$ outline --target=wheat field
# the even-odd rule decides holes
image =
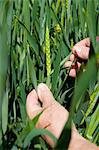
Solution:
[[[69,143],[72,118],[80,134],[84,136],[85,138],[98,145],[99,145],[99,107],[98,103],[99,91],[99,69],[98,71],[99,63],[99,42],[96,42],[96,36],[99,36],[99,4],[98,0],[0,0],[0,149],[9,149],[13,150],[26,149],[33,149],[46,150],[50,149],[47,143],[42,139],[40,135],[48,134],[56,142],[56,137],[47,131],[42,129],[39,130],[35,129],[35,125],[39,117],[38,115],[34,120],[30,121],[27,115],[26,110],[26,97],[29,92],[34,88],[36,89],[38,84],[43,82],[47,84],[54,96],[56,100],[66,108],[70,113],[69,117],[68,122],[65,126],[62,133],[62,137],[58,141],[57,148],[60,148],[60,144],[62,149],[67,148]],[[80,74],[75,79],[69,78],[69,73],[70,67],[67,71],[64,67],[64,62],[69,59],[71,52],[71,48],[79,41],[87,37],[90,37],[92,44],[92,53],[86,65],[82,67]],[[86,72],[83,72],[83,67],[86,67]],[[64,144],[63,140],[67,138],[67,142]]]

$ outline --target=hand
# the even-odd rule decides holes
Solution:
[[[42,113],[36,125],[36,128],[41,128],[49,130],[52,134],[53,133],[58,139],[60,135],[66,121],[67,121],[68,117],[68,111],[63,107],[56,101],[55,100],[51,92],[47,86],[44,84],[42,83],[38,85],[37,92],[35,90],[31,91],[27,97],[26,105],[27,113],[30,119],[33,119],[38,113],[42,112]],[[93,144],[89,142],[79,135],[79,134],[74,126],[73,125],[72,131],[71,142],[70,140],[69,150],[84,150],[82,149],[91,150],[98,150],[98,148]],[[52,147],[56,146],[55,145],[55,144],[49,136],[45,135],[43,137],[48,144]]]
[[[66,121],[68,117],[68,113],[66,109],[59,104],[54,98],[51,92],[47,86],[45,84],[41,83],[40,85],[39,83],[37,90],[37,94],[35,90],[31,91],[27,97],[26,105],[27,113],[30,119],[33,119],[38,113],[42,112],[42,113],[36,125],[36,128],[41,128],[46,129],[50,131],[58,138],[59,138],[61,132]],[[55,145],[51,139],[51,138],[46,135],[47,136],[43,136],[43,137],[52,148]],[[40,106],[40,103],[42,103],[42,106]]]
[[[89,55],[90,45],[90,39],[88,38],[85,39],[77,43],[72,49],[73,54],[70,56],[70,61],[67,61],[64,65],[66,68],[71,66],[72,62],[76,59],[74,58],[78,58],[76,57],[80,58],[83,62],[83,60],[87,60]],[[75,77],[76,75],[77,68],[78,69],[80,69],[81,64],[78,60],[75,65],[74,63],[73,66],[70,71],[69,75],[72,77]]]

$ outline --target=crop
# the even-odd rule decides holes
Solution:
[[[0,145],[2,149],[6,149],[6,148],[14,150],[21,149],[41,149],[46,150],[50,148],[40,136],[43,134],[47,134],[52,137],[52,139],[56,141],[56,138],[49,132],[45,130],[35,129],[35,125],[38,119],[40,114],[35,118],[31,121],[27,116],[26,109],[26,97],[29,92],[34,88],[36,89],[38,84],[42,82],[46,83],[51,90],[56,100],[69,110],[70,113],[68,121],[64,128],[60,139],[59,139],[57,147],[63,146],[62,148],[66,147],[66,143],[65,146],[63,142],[67,137],[67,148],[69,143],[70,137],[71,123],[73,119],[78,130],[83,136],[95,144],[99,145],[99,114],[98,98],[99,96],[99,69],[98,71],[99,63],[99,42],[96,42],[96,36],[99,36],[99,21],[98,17],[99,13],[99,2],[96,0],[49,0],[2,0],[0,3],[0,69]],[[68,60],[71,53],[71,49],[74,45],[76,43],[82,39],[87,38],[85,37],[90,37],[92,44],[92,52],[87,64],[85,65],[87,71],[83,72],[83,67],[78,75],[75,80],[75,81],[68,76],[70,70],[66,70],[63,65],[66,60]]]

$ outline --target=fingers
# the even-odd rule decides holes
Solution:
[[[38,85],[37,91],[39,99],[42,103],[44,109],[45,108],[46,108],[52,104],[53,104],[54,100],[55,101],[53,96],[50,90],[46,85],[47,84],[41,83]]]
[[[77,62],[76,64],[72,64],[73,59],[74,59],[73,55],[70,59],[71,59],[71,61],[67,61],[64,65],[66,68],[71,67],[71,69],[69,73],[69,76],[74,77],[76,77],[76,72],[78,68],[79,71],[81,64],[82,63]],[[72,68],[71,66],[72,65]]]
[[[75,55],[76,53],[78,57],[85,60],[86,59],[88,59],[90,46],[90,40],[91,39],[87,38],[83,40],[82,40],[75,45],[72,49],[72,50]]]
[[[27,113],[30,119],[32,119],[38,114],[43,111],[43,110],[49,106],[55,102],[53,101],[55,101],[51,92],[47,86],[45,84],[41,83],[40,85],[39,83],[37,90],[37,94],[35,90],[33,90],[28,94],[26,102],[26,107]],[[42,102],[42,107],[41,105]]]
[[[81,64],[80,62],[77,62],[74,64],[71,63],[75,60],[75,58],[79,57],[77,58],[81,58],[81,60],[87,60],[89,55],[90,45],[90,39],[88,38],[85,39],[77,43],[72,49],[73,53],[70,57],[70,61],[65,62],[64,66],[67,67],[65,68],[71,67],[72,64],[72,67],[69,74],[71,77],[76,77],[76,71],[80,68]]]
[[[27,113],[30,119],[32,119],[44,109],[40,106],[40,103],[39,103],[37,94],[35,90],[33,90],[28,94],[26,102],[26,107]]]

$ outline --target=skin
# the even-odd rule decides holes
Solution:
[[[71,66],[72,63],[76,57],[77,57],[83,60],[87,60],[89,55],[90,46],[90,42],[89,38],[87,38],[77,43],[72,49],[73,54],[70,56],[70,60],[66,62],[65,63],[64,65],[66,68]],[[77,71],[74,66],[70,71],[69,75],[72,77],[76,77],[76,71]],[[80,69],[81,63],[78,61],[77,60],[78,69]],[[74,65],[75,67],[75,64]]]
[[[26,103],[26,107],[27,113],[30,119],[33,119],[38,113],[42,112],[41,116],[40,116],[38,121],[36,125],[36,128],[39,128],[46,129],[53,133],[57,138],[59,138],[65,123],[67,121],[69,112],[55,100],[51,92],[47,86],[45,84],[41,83],[40,83],[37,88],[37,91],[33,90],[28,94]],[[72,131],[71,140],[69,146],[69,150],[99,150],[99,148],[95,145],[91,143],[82,137],[77,131],[74,125],[72,127]],[[70,66],[72,62],[75,58],[75,54],[76,52],[77,56],[83,59],[87,59],[89,54],[90,41],[87,37],[87,39],[85,39],[76,44],[72,49],[73,53],[70,57],[70,61],[69,61],[65,63],[65,67],[66,67]],[[55,147],[55,144],[50,137],[46,135],[47,136],[43,136],[44,140],[52,147]],[[72,68],[70,72],[70,76],[75,77],[76,75],[76,69]],[[78,69],[80,68],[81,64],[78,62],[77,62],[79,65]],[[81,47],[81,51],[77,50],[80,46]],[[42,106],[41,104],[42,102]]]

